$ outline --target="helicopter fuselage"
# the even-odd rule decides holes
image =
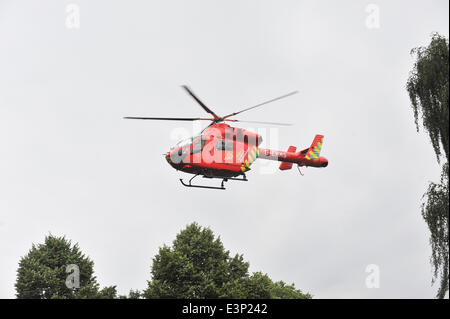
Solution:
[[[220,123],[214,124],[205,129],[200,136],[193,137],[178,144],[167,153],[165,157],[169,164],[176,169],[188,173],[209,177],[226,178],[239,176],[250,170],[250,166],[258,158],[283,162],[279,169],[290,169],[294,163],[299,166],[324,167],[328,166],[328,161],[325,157],[319,156],[320,151],[315,153],[315,158],[308,157],[309,148],[297,153],[291,147],[287,152],[260,148],[262,137],[256,133],[239,128],[232,127],[227,124]],[[318,135],[322,141],[324,136]]]

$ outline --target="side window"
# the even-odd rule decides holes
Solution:
[[[193,145],[193,146],[191,153],[192,155],[198,153],[202,151],[205,145],[207,140],[202,138],[202,139],[197,140]]]
[[[185,147],[182,148],[181,147],[178,151],[178,156],[182,156],[186,154],[187,152],[185,151],[189,149]]]
[[[233,141],[225,140],[219,140],[216,145],[215,149],[217,150],[224,151],[233,151],[234,147]]]

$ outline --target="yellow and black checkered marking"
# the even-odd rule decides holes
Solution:
[[[247,152],[247,157],[244,161],[241,166],[241,171],[244,172],[248,171],[249,170],[251,165],[259,156],[259,150],[257,146],[252,146],[254,147],[250,148],[249,149]]]
[[[323,141],[323,137],[316,143],[318,144],[314,146],[310,149],[305,157],[306,159],[310,160],[319,158],[322,146]]]

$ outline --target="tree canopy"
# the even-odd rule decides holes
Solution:
[[[410,53],[416,56],[416,61],[407,82],[407,88],[412,105],[417,130],[419,130],[419,115],[421,115],[423,126],[428,133],[439,163],[443,149],[448,162],[449,150],[449,110],[448,106],[449,98],[449,50],[448,39],[436,33],[432,35],[431,43],[426,47],[418,47],[413,49]]]
[[[257,272],[250,275],[248,271],[249,263],[244,261],[243,256],[238,254],[232,257],[222,244],[220,237],[215,237],[212,231],[208,228],[204,228],[193,222],[178,234],[171,248],[165,245],[159,249],[159,253],[154,258],[151,272],[152,278],[148,283],[148,287],[143,293],[144,298],[247,298],[251,299],[272,298],[311,298],[311,295],[303,293],[292,285],[287,285],[282,281],[274,283],[265,273]]]
[[[106,287],[100,290],[99,285],[96,280],[93,269],[94,262],[84,255],[79,248],[78,244],[72,245],[71,242],[64,237],[57,237],[50,235],[45,237],[44,244],[33,245],[26,256],[21,258],[17,272],[16,289],[16,296],[20,299],[68,299],[87,298],[91,299],[104,298],[116,298],[116,286]],[[77,276],[76,280],[77,284],[70,285],[66,282],[74,275]]]
[[[433,283],[439,278],[440,286],[436,297],[444,298],[449,288],[449,180],[448,163],[446,163],[442,171],[440,184],[431,182],[425,195],[427,201],[422,204],[422,215],[427,223],[431,233],[430,244],[432,248],[431,262],[434,268],[434,272]]]
[[[430,241],[432,249],[431,262],[434,269],[433,283],[439,278],[440,286],[437,294],[437,298],[444,298],[449,288],[449,208],[448,204],[449,196],[449,170],[448,166],[449,148],[449,48],[448,39],[436,33],[432,35],[431,43],[426,47],[417,47],[410,52],[416,56],[416,61],[407,83],[407,88],[412,105],[417,130],[419,130],[419,115],[421,115],[422,123],[430,138],[438,163],[443,155],[448,162],[443,164],[440,184],[431,182],[424,196],[425,201],[422,205],[422,215],[428,225],[431,234]]]

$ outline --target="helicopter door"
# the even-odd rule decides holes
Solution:
[[[220,152],[221,153],[220,157],[219,157],[222,163],[231,164],[235,163],[234,158],[234,144],[232,140],[218,140],[215,147],[215,150]]]
[[[200,138],[196,140],[192,145],[190,153],[190,162],[193,163],[201,163],[202,161],[202,152],[207,141],[205,138]]]

